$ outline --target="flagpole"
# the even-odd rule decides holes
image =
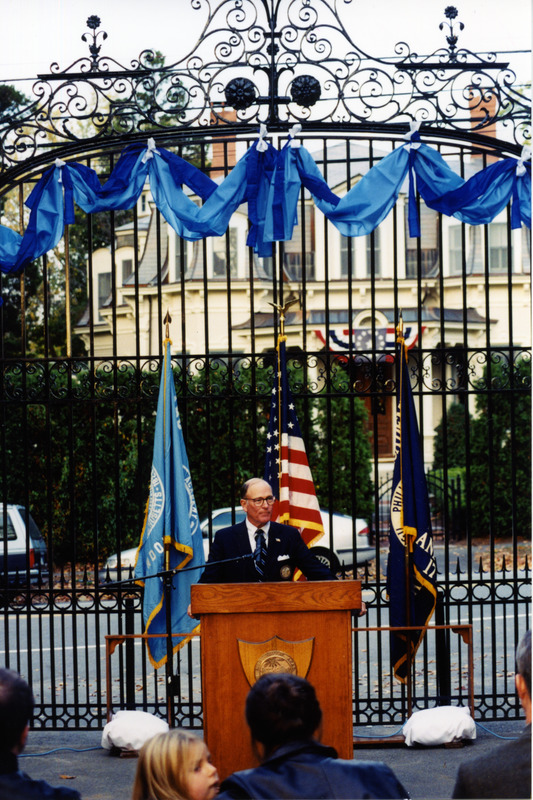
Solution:
[[[278,405],[279,412],[278,417],[278,436],[280,463],[280,468],[278,472],[278,498],[281,499],[282,485],[282,477],[283,473],[281,461],[282,455],[282,434],[283,426],[282,422],[283,406],[281,399],[281,382],[282,378],[281,371],[281,357],[280,350],[281,342],[285,339],[283,331],[283,324],[284,316],[281,317],[280,328],[281,332],[278,334],[276,347],[277,357],[277,383]]]
[[[280,460],[280,466],[281,468],[282,436],[283,426],[282,415],[284,412],[284,405],[281,400],[282,385],[281,362],[280,347],[282,342],[287,340],[284,331],[285,317],[288,310],[291,306],[298,302],[297,298],[287,301],[283,306],[270,302],[273,307],[278,310],[280,317],[279,321],[280,331],[277,338],[276,353],[277,351],[277,382],[278,404],[279,413],[278,416],[278,437]],[[278,473],[278,498],[281,498],[282,468]],[[289,518],[281,521],[289,525]]]
[[[170,728],[174,728],[175,724],[175,713],[173,697],[174,696],[173,685],[173,650],[172,627],[172,614],[171,601],[173,576],[170,571],[170,531],[164,531],[164,564],[165,574],[163,579],[164,585],[167,638],[167,655],[165,667],[167,692],[167,717]],[[169,333],[169,327],[171,319],[168,309],[164,320],[165,328],[165,337],[163,343],[163,352],[164,356],[163,365],[163,375],[166,376],[167,344],[172,345]],[[170,435],[170,431],[165,431],[164,441],[166,442],[166,436]]]
[[[411,627],[411,599],[412,547],[412,541],[411,536],[406,535],[404,530],[405,551],[404,556],[405,580],[405,616],[407,629]],[[407,358],[407,351],[403,334],[403,318],[400,311],[399,323],[396,328],[396,341],[399,346],[399,355],[398,368],[399,372],[398,387],[400,402],[400,410],[402,415],[406,410],[402,408],[403,402],[403,376],[404,372],[402,360]],[[408,719],[412,714],[412,644],[411,631],[406,631],[406,672],[407,694],[407,705]],[[400,458],[400,470],[402,485],[403,487],[403,460]],[[403,501],[402,504],[402,529],[404,524],[403,515]]]

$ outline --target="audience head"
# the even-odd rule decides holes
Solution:
[[[518,694],[526,715],[526,722],[531,723],[531,632],[529,629],[523,637],[518,646],[516,653],[516,686]]]
[[[212,800],[219,791],[219,780],[216,768],[211,764],[209,752],[204,742],[193,734],[183,730],[174,729],[164,733],[158,734],[148,740],[140,750],[133,790],[132,800]]]
[[[313,686],[303,678],[290,674],[269,673],[260,678],[254,685],[248,695],[246,702],[246,717],[251,733],[253,741],[262,744],[265,758],[281,746],[291,742],[311,739],[321,725],[322,713]]]
[[[12,751],[18,753],[24,748],[29,722],[33,713],[34,701],[33,694],[27,682],[17,673],[8,669],[0,668],[0,752]]]

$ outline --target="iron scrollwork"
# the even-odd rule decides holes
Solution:
[[[55,62],[47,75],[40,75],[32,90],[36,100],[14,119],[5,116],[0,123],[1,169],[6,172],[32,159],[49,160],[50,140],[56,145],[81,144],[87,152],[105,138],[117,141],[145,138],[146,134],[186,134],[216,125],[239,128],[264,122],[279,129],[297,122],[365,125],[376,128],[387,123],[407,123],[413,120],[454,131],[472,130],[472,117],[479,133],[497,121],[514,145],[530,140],[530,111],[528,99],[515,86],[515,73],[493,54],[482,58],[458,45],[458,33],[465,29],[454,6],[445,7],[446,22],[440,24],[448,45],[428,56],[417,56],[405,42],[398,43],[391,58],[373,58],[355,44],[345,27],[338,5],[322,0],[221,0],[212,4],[191,0],[192,11],[206,15],[199,41],[189,53],[167,66],[155,52],[146,49],[126,67],[101,52],[107,37],[96,14],[89,17],[82,39],[89,47],[89,56],[80,58],[62,71]]]

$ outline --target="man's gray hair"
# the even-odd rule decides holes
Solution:
[[[240,498],[245,500],[249,487],[253,484],[258,482],[267,483],[269,486],[268,482],[261,478],[253,477],[249,479],[242,485],[240,493]]]

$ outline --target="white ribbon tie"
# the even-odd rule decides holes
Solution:
[[[62,169],[66,164],[66,162],[58,158],[56,158],[54,164],[55,167],[60,169],[60,171],[58,177],[58,183],[62,184]]]
[[[154,154],[160,154],[156,147],[155,141],[153,138],[149,138],[147,144],[147,149],[142,159],[142,163],[146,163],[146,162],[154,157]]]
[[[298,123],[293,125],[289,131],[289,146],[292,148],[300,148],[300,142],[294,140],[294,137],[299,136],[302,130],[302,125]]]
[[[527,145],[525,145],[522,150],[521,156],[518,160],[516,170],[516,174],[518,177],[523,176],[526,172],[525,161],[531,159],[532,152],[530,147]]]
[[[405,145],[405,146],[408,151],[413,150],[418,150],[421,144],[420,142],[412,142],[411,140],[414,133],[418,132],[422,122],[416,121],[410,121],[410,128],[409,132],[405,134],[402,138],[408,140],[409,143]]]
[[[265,136],[267,135],[267,128],[266,124],[262,123],[260,125],[259,136],[257,144],[257,152],[266,152],[268,149],[268,144],[265,140]]]

